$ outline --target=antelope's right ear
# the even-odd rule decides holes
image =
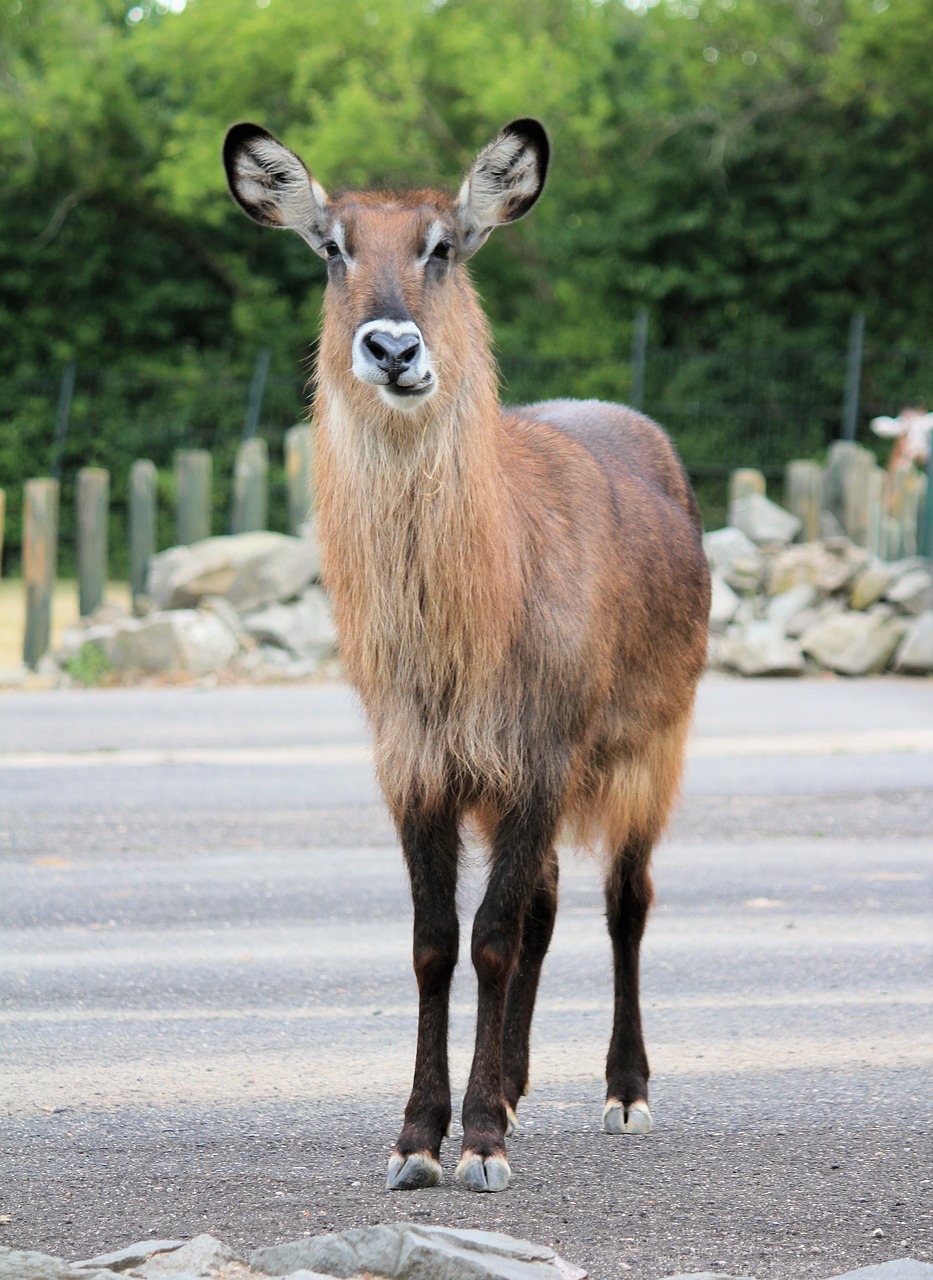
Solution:
[[[330,214],[327,194],[309,172],[299,157],[261,127],[251,123],[238,123],[229,128],[223,147],[223,160],[230,191],[245,213],[259,224],[290,229],[298,233],[316,253],[326,258],[327,254],[323,246],[329,239]]]

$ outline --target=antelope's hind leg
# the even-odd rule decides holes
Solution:
[[[451,811],[437,816],[413,810],[400,823],[401,838],[410,879],[414,911],[413,963],[419,990],[419,1014],[416,1058],[412,1091],[405,1110],[404,1124],[388,1164],[387,1188],[399,1190],[412,1190],[436,1185],[441,1180],[440,1145],[450,1126],[451,1110],[448,1052],[449,992],[458,952],[459,928],[456,907],[456,887],[460,845],[457,816]]]
[[[606,1133],[648,1134],[653,1124],[648,1104],[649,1066],[642,1033],[639,992],[640,945],[653,894],[649,865],[653,840],[632,837],[612,862],[605,884],[607,922],[612,943],[614,966],[614,1010],[613,1029],[607,1061],[607,1099],[602,1119]]]
[[[502,1079],[507,1118],[506,1137],[511,1136],[517,1126],[516,1112],[519,1101],[528,1091],[530,1032],[541,969],[552,937],[557,908],[558,886],[558,865],[556,853],[552,850],[544,866],[539,884],[525,913],[518,964],[509,983],[504,1017],[502,1045]]]

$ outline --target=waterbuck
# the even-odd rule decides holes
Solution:
[[[529,1034],[540,970],[551,937],[557,903],[557,841],[563,835],[604,851],[606,912],[614,957],[614,1012],[602,1125],[609,1133],[645,1134],[651,1126],[639,1001],[639,947],[651,899],[650,858],[677,792],[696,685],[705,663],[709,586],[697,507],[683,469],[664,431],[638,411],[597,401],[557,400],[514,409],[501,406],[488,326],[465,265],[495,227],[526,215],[541,193],[549,158],[548,136],[536,120],[513,121],[478,154],[456,196],[433,190],[328,195],[296,155],[256,124],[238,123],[226,134],[224,161],[231,192],[248,215],[261,224],[295,230],[328,266],[314,405],[319,529],[344,662],[372,724],[379,780],[397,825],[411,883],[419,1018],[413,1088],[387,1172],[390,1189],[417,1189],[440,1181],[439,1152],[451,1118],[447,1041],[450,982],[458,955],[457,881],[463,824],[469,820],[488,843],[489,881],[473,925],[471,951],[479,985],[475,1052],[462,1112],[464,1135],[456,1179],[473,1191],[502,1191],[511,1179],[504,1145],[528,1082]]]

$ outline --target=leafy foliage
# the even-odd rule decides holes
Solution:
[[[65,482],[78,464],[108,465],[118,494],[129,462],[143,452],[165,467],[177,445],[206,445],[232,457],[256,351],[272,349],[272,385],[288,389],[267,403],[265,433],[274,437],[302,411],[301,376],[314,343],[324,268],[294,236],[261,233],[244,221],[227,196],[218,154],[224,130],[233,119],[258,119],[302,154],[325,186],[455,184],[475,151],[505,119],[531,113],[545,120],[556,144],[549,191],[532,219],[493,238],[475,262],[475,274],[494,322],[508,388],[516,398],[557,392],[627,397],[634,314],[649,309],[652,347],[676,350],[677,359],[651,354],[646,407],[670,424],[688,459],[698,465],[784,460],[791,450],[819,449],[837,418],[846,336],[853,310],[867,318],[866,409],[894,411],[902,400],[933,397],[933,83],[928,74],[933,33],[933,0],[662,0],[639,10],[635,0],[167,0],[130,6],[120,0],[9,0],[0,9],[0,473],[15,528],[19,482],[50,466],[58,379],[66,361],[77,360],[79,376],[65,461]]]

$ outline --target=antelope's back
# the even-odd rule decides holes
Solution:
[[[652,652],[663,642],[670,655],[680,654],[674,664],[691,687],[705,664],[710,582],[703,546],[701,516],[686,472],[666,432],[648,417],[625,406],[592,400],[554,400],[515,409],[515,418],[528,426],[529,436],[540,438],[542,448],[555,449],[605,478],[610,502],[612,536],[598,552],[617,588],[618,607],[625,616],[620,631],[627,666],[635,656],[654,667]],[[594,518],[587,507],[594,490],[581,492],[575,517],[583,526]]]

